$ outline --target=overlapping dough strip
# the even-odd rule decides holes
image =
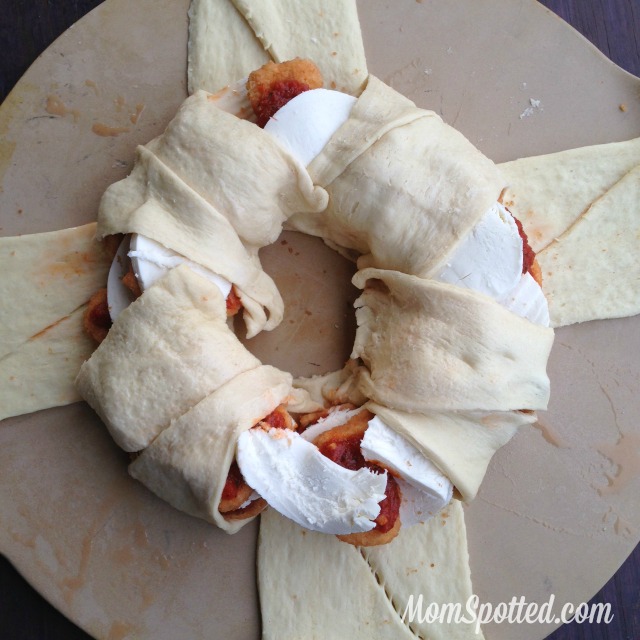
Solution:
[[[13,416],[26,414],[43,409],[71,404],[82,399],[74,383],[80,366],[90,356],[96,345],[83,331],[83,316],[85,309],[84,305],[27,340],[0,359],[0,420]]]
[[[234,459],[237,440],[242,432],[249,429],[269,414],[281,403],[285,404],[292,399],[291,375],[269,366],[257,366],[232,378],[174,420],[141,454],[129,467],[130,474],[176,508],[214,523],[228,533],[234,533],[246,524],[246,520],[229,520],[219,513],[218,508],[230,465]]]
[[[639,216],[638,176],[640,169],[640,137],[628,141],[578,148],[547,155],[521,159],[501,165],[508,184],[503,195],[504,201],[523,222],[542,269],[544,290],[548,297],[552,326],[557,327],[592,320],[631,316],[640,313],[640,266],[635,257],[640,247],[637,227]]]
[[[224,299],[215,286],[183,266],[174,269],[122,312],[104,340],[80,370],[76,383],[82,395],[100,416],[117,444],[126,451],[134,452],[144,449],[167,427],[170,421],[188,410],[201,399],[238,374],[260,365],[259,361],[244,348],[227,325]]]
[[[191,0],[189,11],[189,36],[187,73],[189,94],[202,90],[215,92],[245,76],[252,70],[259,67],[270,59],[244,18],[230,0]]]
[[[98,238],[115,233],[141,233],[221,275],[236,285],[245,309],[244,315],[249,337],[264,329],[272,329],[281,322],[283,310],[282,300],[271,278],[264,273],[258,259],[258,249],[273,243],[281,231],[283,221],[295,212],[323,210],[327,202],[327,192],[314,186],[304,168],[278,146],[272,138],[253,124],[221,110],[206,92],[200,91],[186,100],[163,134],[139,150],[136,165],[130,176],[107,189],[101,201],[98,219]]]
[[[365,291],[355,303],[358,326],[352,357],[362,359],[367,367],[359,372],[359,387],[367,397],[388,407],[411,412],[484,410],[489,411],[534,410],[546,408],[549,396],[549,380],[545,369],[553,338],[553,331],[515,315],[490,298],[471,290],[386,270],[366,269],[355,274],[354,283]]]
[[[527,233],[531,247],[538,253],[566,231],[588,210],[590,206],[610,189],[626,174],[640,164],[640,137],[628,141],[582,147],[540,156],[528,157],[501,164],[500,168],[504,175],[506,187],[503,197],[504,202],[522,223]]]
[[[82,331],[82,313],[90,297],[106,280],[111,258],[104,246],[95,241],[95,223],[79,227],[46,233],[0,238],[0,262],[3,268],[0,283],[0,419],[79,401],[80,397],[73,383],[80,365],[92,352],[94,344]]]
[[[328,86],[352,94],[359,93],[367,77],[366,60],[355,0],[262,0],[255,2],[244,0],[193,0],[189,14],[190,20],[188,82],[190,94],[200,89],[215,92],[245,76],[269,60],[280,62],[297,57],[306,57],[315,60],[322,72]]]
[[[315,183],[325,187],[330,195],[328,208],[320,215],[303,214],[292,217],[286,225],[292,228],[322,237],[343,248],[353,249],[362,255],[357,265],[391,269],[429,278],[500,195],[504,183],[496,166],[459,133],[433,112],[422,109],[375,77],[370,75],[365,89],[355,104],[347,121],[333,136],[321,153],[308,167]]]
[[[472,590],[463,508],[458,500],[454,500],[439,516],[426,523],[402,530],[395,540],[381,547],[359,548],[342,543],[334,537],[304,530],[271,510],[262,515],[258,554],[258,575],[264,640],[310,640],[375,638],[379,640],[414,640],[419,637],[431,640],[482,640],[483,634],[475,632],[475,624],[443,620],[431,622],[421,615],[430,604],[452,606],[459,602],[463,615]],[[410,609],[402,620],[411,596],[418,615],[411,619]],[[422,607],[417,606],[421,596]]]
[[[300,410],[317,409],[304,391],[293,390],[291,375],[263,365],[240,342],[227,324],[225,301],[216,286],[184,265],[174,269],[146,291],[119,315],[105,339],[81,368],[76,382],[81,394],[100,416],[117,444],[126,451],[141,453],[130,466],[131,474],[178,509],[213,522],[231,534],[248,521],[229,521],[218,513],[220,498],[234,456],[237,439],[242,431],[252,427],[282,403]]]
[[[328,87],[353,94],[358,93],[367,77],[366,60],[355,2],[340,0],[263,0],[256,2],[249,0],[231,0],[245,18],[266,51],[275,62],[282,62],[298,56],[317,60]]]
[[[638,258],[640,247],[640,164],[624,176],[589,207],[574,225],[541,252],[539,259],[546,285],[545,289],[549,298],[549,308],[553,325],[562,326],[589,320],[631,316],[640,313],[640,262]],[[585,296],[585,291],[594,292]]]
[[[424,410],[417,414],[390,408],[373,402],[368,402],[365,407],[377,415],[388,425],[409,441],[440,469],[451,481],[464,501],[475,499],[493,455],[513,437],[519,427],[536,422],[535,413],[512,411],[436,411]]]

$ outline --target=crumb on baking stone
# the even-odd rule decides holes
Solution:
[[[529,117],[534,114],[534,112],[538,110],[541,111],[543,110],[541,101],[539,99],[531,98],[529,100],[529,106],[520,114],[519,118],[522,119],[526,117]]]

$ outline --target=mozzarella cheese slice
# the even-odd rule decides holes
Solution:
[[[307,166],[322,150],[335,132],[348,118],[351,110],[356,101],[355,97],[336,91],[324,89],[313,89],[302,93],[291,100],[274,115],[265,126],[264,130],[273,135],[280,144],[303,164]]]
[[[361,443],[361,450],[365,459],[379,464],[397,474],[409,485],[424,495],[419,497],[415,491],[407,493],[406,499],[408,503],[413,503],[414,507],[408,506],[407,511],[413,510],[413,520],[420,522],[419,515],[424,515],[425,519],[445,506],[451,500],[453,487],[447,477],[416,448],[382,421],[379,417],[375,416],[369,423]]]
[[[224,278],[176,253],[160,244],[140,234],[126,235],[121,243],[111,265],[107,281],[107,299],[111,320],[115,322],[120,313],[135,299],[134,294],[122,283],[122,279],[128,270],[127,256],[131,259],[131,265],[142,291],[148,288],[171,269],[183,264],[188,265],[192,270],[206,278],[218,287],[225,299],[231,290],[232,284]]]
[[[515,220],[502,204],[496,202],[485,214],[461,242],[435,278],[440,281],[475,290],[498,300],[518,285],[522,273],[523,259],[523,250],[522,241]]]
[[[257,500],[260,499],[260,495],[257,492],[253,491],[245,502],[240,505],[239,509],[242,509],[247,507],[252,503]]]
[[[266,431],[261,428],[255,428],[242,433],[238,441],[236,457],[240,469],[247,483],[275,509],[304,528],[325,533],[342,535],[357,532],[367,532],[375,527],[374,519],[380,514],[380,501],[384,499],[387,479],[386,473],[378,474],[364,468],[354,471],[342,467],[321,454],[317,447],[304,439],[294,431],[272,428]]]
[[[550,326],[550,318],[548,304],[547,300],[541,288],[529,272],[522,275],[516,287],[505,295],[499,302],[505,307],[514,313],[535,323],[545,326]]]
[[[451,483],[438,469],[404,438],[388,427],[377,415],[369,423],[362,441],[361,449],[365,459],[377,462],[399,475],[395,477],[401,489],[402,497],[400,516],[403,526],[410,526],[427,520],[449,503],[452,495],[453,487]],[[309,427],[300,436],[311,442],[325,431],[344,424],[355,415],[361,412],[363,407],[350,410],[338,409]]]
[[[418,489],[400,477],[395,477],[396,481],[400,488],[402,497],[399,514],[401,522],[403,527],[408,527],[425,522],[436,515],[443,508],[442,501],[431,494]]]
[[[134,272],[143,291],[151,286],[170,270],[182,264],[186,264],[192,270],[207,279],[218,287],[225,299],[229,293],[232,285],[225,279],[206,268],[176,253],[157,242],[140,234],[132,234],[129,253]]]
[[[134,300],[134,295],[122,282],[122,278],[126,275],[128,268],[127,254],[129,249],[129,236],[125,236],[120,244],[117,252],[113,260],[108,274],[107,283],[107,300],[109,312],[112,321],[114,322],[122,311]]]

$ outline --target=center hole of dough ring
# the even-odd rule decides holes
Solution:
[[[284,231],[275,243],[261,250],[260,259],[265,271],[273,278],[284,300],[285,309],[283,321],[274,331],[264,331],[250,340],[244,339],[244,326],[239,313],[236,317],[235,330],[247,349],[263,362],[289,372],[295,377],[307,377],[341,369],[349,358],[354,343],[356,326],[353,303],[360,293],[350,282],[357,266],[327,246],[321,239],[297,232]]]

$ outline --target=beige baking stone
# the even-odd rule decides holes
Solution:
[[[208,639],[214,637],[243,640],[260,637],[254,569],[255,525],[232,537],[168,507],[126,476],[126,458],[111,442],[99,421],[84,404],[6,420],[0,424],[0,549],[44,596],[81,627],[98,638]],[[483,600],[508,602],[514,595],[544,603],[553,592],[557,603],[587,601],[616,570],[640,538],[640,430],[639,421],[640,334],[638,317],[576,326],[559,330],[550,365],[553,401],[537,427],[525,428],[495,459],[478,499],[466,510],[475,591]],[[436,110],[496,161],[640,136],[640,81],[614,66],[572,30],[533,0],[367,0],[359,5],[370,71],[424,106]],[[25,75],[0,110],[0,233],[6,235],[58,229],[93,220],[102,190],[129,172],[136,145],[161,132],[186,93],[187,0],[108,0],[56,41]],[[348,303],[354,292],[346,283],[352,267],[315,240],[290,234],[264,252],[265,265],[282,288],[288,312],[281,328],[252,342],[254,351],[267,362],[307,375],[336,367],[349,352],[354,324]],[[486,627],[488,639],[540,640],[556,626],[525,625],[515,630],[504,624]]]

